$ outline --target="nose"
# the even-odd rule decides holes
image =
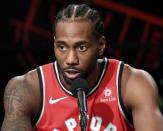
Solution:
[[[75,50],[70,50],[67,55],[66,64],[69,65],[77,65],[79,61],[78,59],[77,52],[76,54]]]

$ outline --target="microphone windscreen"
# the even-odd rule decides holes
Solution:
[[[77,92],[79,90],[86,91],[88,88],[88,84],[86,80],[82,78],[78,78],[76,79],[71,82],[72,92],[75,96]]]

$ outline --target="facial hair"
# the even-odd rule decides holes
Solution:
[[[61,78],[62,75],[62,77],[66,83],[66,84],[70,85],[73,79],[71,79],[67,78],[67,77],[64,72],[64,70],[69,69],[74,69],[79,71],[80,73],[80,75],[76,78],[81,78],[86,79],[91,75],[94,70],[96,66],[96,64],[92,64],[95,62],[92,62],[91,66],[88,67],[90,68],[88,68],[84,71],[75,67],[71,66],[70,66],[65,69],[61,69],[60,65],[57,63],[58,68],[59,72]]]

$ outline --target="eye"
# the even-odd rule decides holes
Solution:
[[[65,45],[58,45],[57,48],[61,51],[66,51],[67,49]]]
[[[87,50],[88,49],[86,45],[80,45],[78,49],[79,49],[80,52],[83,52]]]

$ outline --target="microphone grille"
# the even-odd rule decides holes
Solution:
[[[88,84],[86,80],[82,78],[78,78],[76,79],[71,82],[72,92],[75,96],[77,92],[79,90],[86,91],[88,88]]]

